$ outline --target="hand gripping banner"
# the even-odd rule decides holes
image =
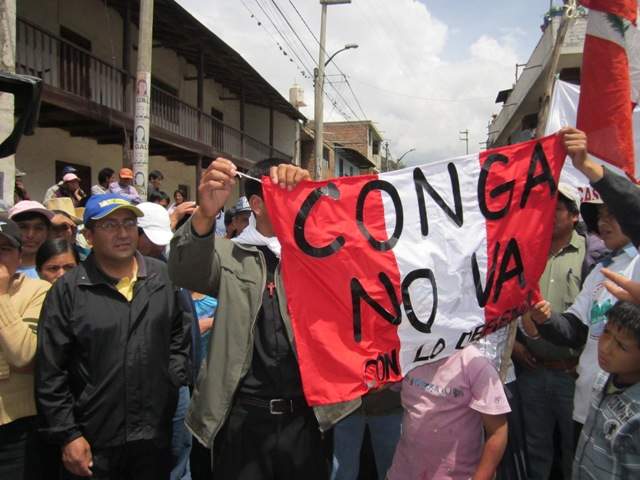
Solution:
[[[263,180],[265,199],[275,231],[282,245],[281,266],[306,398],[311,405],[329,404],[356,398],[385,383],[396,382],[417,365],[441,359],[516,318],[539,299],[538,280],[544,270],[551,241],[559,175],[566,154],[558,136],[554,136],[462,157],[386,173],[302,183],[290,192]]]

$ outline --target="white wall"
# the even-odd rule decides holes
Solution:
[[[247,134],[260,141],[268,145],[269,141],[269,110],[255,105],[246,104],[245,109],[245,130]]]
[[[105,6],[104,0],[18,0],[18,15],[44,28],[54,34],[59,36],[60,24],[91,40],[93,53],[107,63],[121,68],[122,64],[122,45],[123,25],[121,16],[112,8]],[[44,130],[23,141],[17,161],[18,167],[30,173],[27,182],[36,199],[54,180],[54,163],[45,166],[45,160],[67,160],[88,165],[90,159],[94,177],[102,166],[109,166],[116,170],[121,161],[121,148],[117,146],[100,146],[90,139],[70,138],[64,131]],[[196,76],[196,68],[172,50],[165,48],[154,48],[153,53],[153,76],[179,90],[179,98],[192,105],[196,106],[197,84],[196,80],[185,80],[184,76],[191,77]],[[221,100],[221,97],[235,96],[213,79],[206,79],[204,86],[204,110],[208,115],[213,107],[223,112],[225,123],[235,128],[240,128],[240,100]],[[279,112],[274,112],[274,148],[293,156],[296,146],[298,128],[296,121]],[[269,109],[247,104],[245,110],[245,132],[268,145],[269,141]],[[179,179],[183,175],[172,162],[165,167]],[[136,50],[131,51],[131,71],[135,73],[136,61]],[[131,32],[133,43],[137,44],[137,28],[132,25]],[[161,162],[165,161],[151,159],[150,169],[154,168],[154,161]],[[183,176],[190,178],[190,173]]]
[[[293,157],[294,157],[295,148],[299,129],[298,128],[298,122],[283,114],[276,111],[274,114],[274,147],[279,150]]]
[[[35,135],[28,137],[23,137],[16,156],[16,166],[27,173],[24,180],[31,198],[38,201],[42,201],[46,189],[56,182],[55,175],[55,161],[66,161],[91,167],[92,177],[91,181],[92,185],[97,183],[97,176],[100,169],[107,167],[112,168],[117,172],[122,166],[122,147],[118,145],[100,145],[92,139],[71,136],[63,130],[47,128],[37,130]],[[178,184],[188,184],[193,196],[195,192],[195,167],[176,162],[167,161],[165,157],[151,156],[149,170],[157,169],[163,172],[165,179],[161,188],[171,196]]]

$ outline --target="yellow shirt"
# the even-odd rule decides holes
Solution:
[[[18,419],[36,414],[33,379],[33,362],[36,351],[36,330],[41,308],[50,285],[45,281],[27,278],[23,274],[19,274],[12,282],[7,294],[0,295],[0,425],[4,425]]]
[[[116,284],[116,288],[119,292],[122,295],[126,298],[128,302],[131,302],[133,298],[134,288],[135,283],[137,280],[137,275],[138,267],[137,262],[134,257],[134,266],[131,279],[128,277],[124,277]]]

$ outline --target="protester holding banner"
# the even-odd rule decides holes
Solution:
[[[255,218],[255,227],[252,223],[235,239],[214,238],[216,218],[235,184],[236,166],[229,160],[218,158],[205,171],[199,185],[200,202],[192,217],[179,229],[172,241],[169,262],[170,275],[177,285],[216,297],[220,304],[213,327],[209,351],[199,376],[186,422],[198,440],[213,450],[213,469],[217,477],[241,480],[280,479],[312,479],[325,480],[328,474],[319,427],[324,431],[357,408],[360,400],[311,409],[304,398],[285,293],[280,274],[280,244],[274,234],[269,214],[264,203],[261,184],[256,181],[247,181],[245,192]],[[256,179],[269,174],[273,183],[289,190],[310,176],[307,171],[271,158],[259,163],[248,173]]]
[[[585,133],[574,128],[568,127],[563,129],[559,132],[564,136],[568,152],[571,156],[574,167],[585,175],[607,204],[626,235],[630,237],[635,246],[640,245],[640,194],[640,188],[624,177],[615,174],[589,157],[587,153],[587,137]]]
[[[580,351],[566,346],[557,346],[542,338],[526,314],[521,322],[526,333],[522,344],[517,343],[514,349],[520,367],[517,382],[523,404],[528,456],[530,461],[529,476],[531,480],[546,480],[551,472],[554,456],[554,432],[556,427],[560,435],[560,454],[564,479],[570,478],[575,445],[574,425],[572,421],[573,401],[575,386],[575,372]],[[551,248],[545,270],[540,280],[541,295],[551,303],[554,311],[563,311],[572,305],[582,286],[582,274],[586,250],[585,238],[577,233],[575,229],[579,216],[580,195],[577,190],[569,185],[560,183]]]
[[[605,277],[602,272],[604,264],[612,271],[628,276],[634,271],[638,258],[638,252],[629,239],[622,231],[619,224],[609,212],[606,204],[599,207],[598,214],[598,224],[599,232],[607,247],[613,251],[611,257],[597,265],[584,281],[583,287],[572,306],[563,313],[552,312],[549,302],[539,302],[533,311],[532,318],[538,325],[538,332],[545,338],[557,344],[577,348],[584,346],[577,370],[578,376],[574,398],[573,418],[580,426],[584,424],[586,418],[592,386],[600,370],[596,361],[597,341],[603,331],[606,321],[606,312],[616,303],[616,298],[604,288]],[[573,157],[585,155],[586,139],[583,135],[565,130],[563,138],[568,154]]]

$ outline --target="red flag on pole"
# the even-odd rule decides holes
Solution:
[[[637,17],[637,0],[581,0],[583,5],[590,8],[583,57],[580,101],[578,110],[577,127],[587,133],[589,140],[589,151],[595,156],[620,168],[630,177],[635,179],[635,168],[632,111],[639,98],[639,70],[640,38],[635,24]]]

